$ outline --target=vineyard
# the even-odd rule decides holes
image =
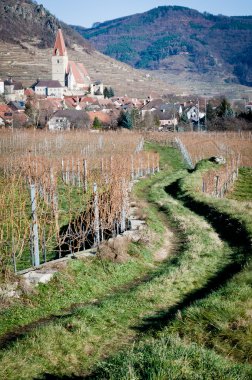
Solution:
[[[217,164],[219,164],[217,168],[206,171],[202,179],[202,191],[213,196],[222,197],[231,189],[238,176],[239,167],[252,167],[252,132],[227,132],[197,133],[170,134],[155,133],[150,136],[150,140],[157,142],[162,145],[173,145],[179,149],[187,165],[190,169],[194,169],[198,162],[205,159],[210,159]]]
[[[155,379],[187,380],[202,379],[247,380],[252,379],[251,278],[252,198],[251,138],[250,134],[153,133],[142,135],[132,132],[94,133],[77,131],[54,133],[43,131],[7,131],[1,130],[1,149],[0,197],[1,207],[1,269],[5,277],[1,276],[0,293],[0,378],[14,380],[41,379],[81,379],[132,380]],[[137,208],[145,225],[142,229],[134,230],[132,209]],[[26,276],[30,274],[51,275],[48,283],[31,283]],[[86,257],[90,251],[97,251],[91,259]]]
[[[13,266],[15,271],[33,266],[37,266],[43,262],[84,250],[97,245],[104,240],[122,233],[130,227],[128,218],[129,204],[128,200],[132,182],[136,179],[159,171],[159,158],[157,154],[143,152],[143,139],[139,134],[121,133],[111,133],[101,134],[77,132],[54,134],[36,131],[18,132],[1,131],[0,160],[1,164],[0,181],[1,228],[0,233],[1,238],[0,247],[1,251],[0,264],[2,272]]]

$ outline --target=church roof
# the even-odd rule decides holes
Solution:
[[[86,79],[90,79],[87,71],[83,64],[78,62],[70,61],[69,62],[68,72],[72,71],[71,72],[75,79],[76,83],[82,84],[86,83]]]
[[[39,87],[56,88],[62,88],[62,87],[59,81],[57,80],[41,80],[37,82],[34,86],[35,87]]]
[[[63,56],[67,55],[64,39],[61,28],[60,30],[59,28],[58,30],[55,43],[53,52],[53,56],[60,55],[58,56]]]

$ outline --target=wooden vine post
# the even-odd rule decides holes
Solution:
[[[31,201],[32,211],[32,241],[34,260],[34,266],[38,266],[40,265],[39,248],[38,226],[37,219],[36,200],[36,192],[35,185],[31,183],[30,188]]]

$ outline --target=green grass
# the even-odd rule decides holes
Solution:
[[[228,194],[228,198],[233,199],[240,201],[252,201],[252,168],[244,167],[239,169],[239,173],[238,180],[235,182],[233,190]]]
[[[251,251],[244,252],[246,265],[226,283],[217,290],[214,287],[210,294],[195,302],[190,306],[178,311],[176,317],[167,322],[163,329],[151,338],[145,337],[129,351],[124,351],[106,361],[100,362],[92,378],[116,379],[118,375],[122,379],[199,379],[250,379],[252,375],[252,366],[244,363],[251,363],[252,353],[252,325],[251,321],[252,299],[252,264],[248,256]],[[226,199],[213,199],[197,191],[201,178],[202,172],[211,168],[212,164],[205,162],[198,165],[198,170],[192,174],[182,176],[179,182],[178,197],[183,204],[190,197],[200,204],[205,203],[221,214],[229,215],[231,221],[236,219],[246,231],[248,236],[252,237],[251,210],[245,208],[241,209],[241,205]],[[238,248],[232,247],[232,255],[230,261],[240,263],[241,253]],[[153,190],[151,194],[153,200],[158,199],[158,194]]]
[[[46,373],[57,376],[82,376],[96,368],[100,371],[96,378],[113,379],[233,379],[251,379],[252,367],[244,364],[249,356],[249,328],[242,324],[250,320],[245,317],[245,308],[249,306],[249,273],[239,274],[220,289],[208,283],[233,261],[235,252],[231,246],[224,242],[209,223],[186,206],[182,193],[194,193],[195,185],[200,178],[199,171],[188,176],[176,149],[148,144],[147,149],[154,149],[161,154],[161,172],[152,177],[138,182],[134,190],[135,196],[148,201],[148,224],[155,238],[151,246],[147,247],[143,244],[131,245],[132,260],[124,264],[94,261],[73,261],[47,285],[39,286],[37,294],[28,296],[1,313],[0,335],[11,331],[19,326],[24,326],[43,317],[55,316],[51,320],[25,333],[23,338],[13,342],[0,353],[0,378],[19,379],[43,378]],[[171,257],[161,264],[154,263],[152,254],[161,244],[164,231],[163,223],[169,223],[175,232],[179,243]],[[178,180],[180,184],[181,199],[176,199],[166,193],[165,188]],[[225,336],[232,327],[238,326],[239,334]],[[230,351],[236,338],[236,350]],[[190,296],[197,301],[190,305]],[[207,294],[197,292],[208,288]],[[110,360],[100,362],[107,355]],[[237,320],[242,321],[241,326],[236,324]],[[243,224],[248,228],[246,217]],[[238,210],[233,207],[234,216]]]
[[[157,339],[150,338],[147,342],[141,342],[138,346],[134,347],[125,355],[125,351],[119,354],[107,362],[102,362],[96,372],[91,378],[93,379],[126,380],[187,380],[247,380],[251,379],[252,372],[251,368],[235,364],[229,361],[209,350],[204,349],[193,343],[189,343],[177,337],[163,334]]]

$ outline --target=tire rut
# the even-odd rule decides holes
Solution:
[[[193,197],[181,192],[180,183],[181,177],[164,188],[165,192],[195,214],[205,219],[212,227],[219,236],[230,248],[232,253],[231,256],[232,262],[228,264],[213,276],[209,280],[205,286],[192,292],[185,296],[183,300],[167,310],[158,311],[154,315],[144,319],[142,324],[135,328],[142,333],[154,333],[161,330],[171,322],[176,317],[177,313],[183,311],[196,301],[201,300],[224,285],[231,280],[233,276],[239,273],[251,257],[251,241],[248,233],[240,221],[232,217],[226,213],[221,213],[212,206],[200,201],[195,200]]]

